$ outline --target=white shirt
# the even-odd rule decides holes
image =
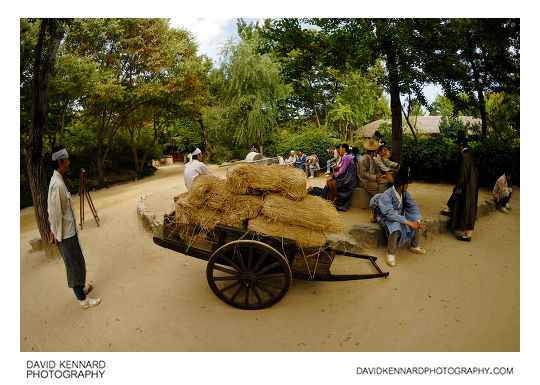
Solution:
[[[61,174],[55,170],[49,184],[48,199],[48,213],[50,228],[56,239],[60,242],[77,234],[76,222],[76,218],[74,213],[71,195],[66,187]]]
[[[282,157],[278,155],[277,157],[278,159],[278,164],[281,165],[285,165],[285,161],[284,161],[283,157]]]
[[[297,157],[296,155],[292,155],[288,158],[287,163],[290,165],[295,165],[293,164],[297,161]]]
[[[205,164],[195,159],[186,164],[184,172],[184,178],[185,184],[188,190],[189,191],[192,184],[195,179],[198,175],[205,174],[214,175]]]
[[[402,204],[402,195],[397,192],[394,186],[392,186],[393,191],[397,198],[399,202],[399,206],[403,205]]]

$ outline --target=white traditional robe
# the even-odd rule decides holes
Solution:
[[[198,175],[205,174],[213,175],[209,168],[203,163],[195,159],[186,164],[184,172],[184,178],[185,184],[188,190],[189,191],[192,184],[195,179]]]
[[[70,193],[65,185],[61,174],[55,170],[49,184],[48,199],[48,216],[51,230],[58,241],[60,242],[77,234],[76,220]]]

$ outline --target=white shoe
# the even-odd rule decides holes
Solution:
[[[511,208],[508,202],[505,207],[507,210],[511,210]]]
[[[86,296],[89,292],[91,292],[93,288],[93,287],[92,283],[88,283],[83,287],[83,291]]]
[[[414,253],[420,254],[424,254],[426,253],[425,249],[424,249],[420,247],[410,247],[409,250]]]
[[[500,207],[499,210],[503,213],[508,214],[508,212],[506,208],[504,207]]]
[[[395,267],[396,265],[395,255],[387,254],[385,255],[385,259],[387,263],[390,267]]]
[[[101,300],[100,298],[92,299],[94,298],[86,298],[85,300],[79,301],[80,304],[83,310],[90,309],[88,308],[94,307],[100,304]]]
[[[313,179],[315,177],[313,176],[309,176],[308,179]]]

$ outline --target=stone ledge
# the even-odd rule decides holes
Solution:
[[[29,242],[32,248],[32,250],[43,250],[43,244],[40,236],[38,234],[36,237],[32,238]]]
[[[360,253],[364,252],[365,248],[374,248],[384,246],[388,243],[384,232],[380,227],[378,223],[361,223],[352,226],[349,233],[333,234],[325,234],[330,245],[338,250],[355,252]],[[145,205],[145,200],[153,194],[149,194],[141,197],[138,203],[137,212],[144,228],[155,235],[162,236],[163,232],[163,217],[159,218]],[[436,235],[448,232],[449,217],[441,215],[437,218],[426,218],[422,234],[426,238],[430,236]],[[488,215],[496,210],[495,202],[487,200],[477,205],[477,218]],[[357,188],[353,194],[357,194],[356,199],[358,204],[366,201],[361,196],[362,192],[367,193],[364,189]],[[39,237],[35,237],[30,243],[33,249],[40,250],[36,247],[42,247]]]
[[[361,223],[353,226],[349,232],[350,235],[359,243],[366,247],[375,248],[386,245],[387,241],[384,230],[376,223]],[[449,217],[441,215],[437,218],[428,218],[424,219],[425,224],[422,233],[425,238],[429,236],[445,233],[450,231],[449,226]],[[493,201],[486,200],[486,201],[478,204],[476,216],[477,219],[490,214],[497,209]]]
[[[160,220],[156,219],[155,215],[151,210],[146,207],[145,202],[146,198],[153,194],[141,196],[137,208],[137,213],[142,223],[144,229],[151,232],[157,236],[162,236],[163,232],[163,218]]]

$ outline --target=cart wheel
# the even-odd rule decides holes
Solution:
[[[284,297],[290,286],[292,278],[290,267],[287,260],[275,249],[265,243],[253,240],[237,240],[226,244],[215,251],[208,261],[207,270],[207,277],[208,283],[214,294],[228,304],[241,309],[254,310],[266,308],[276,303]]]

